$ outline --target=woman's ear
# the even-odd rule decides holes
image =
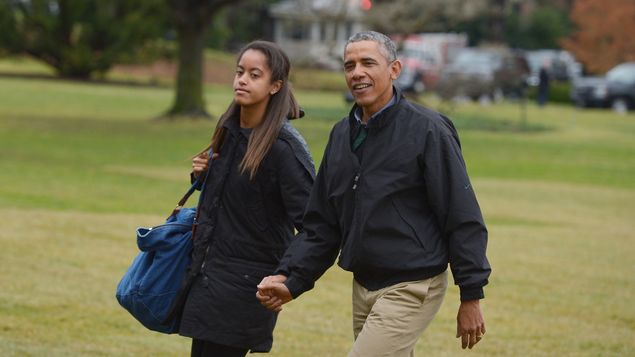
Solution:
[[[276,80],[278,81],[274,81],[271,86],[270,95],[274,95],[275,94],[281,89],[283,82],[282,80]]]

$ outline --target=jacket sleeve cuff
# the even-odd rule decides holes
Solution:
[[[298,297],[303,293],[309,290],[313,287],[313,284],[308,284],[302,280],[294,276],[290,276],[284,283],[288,288],[290,293],[295,300]]]
[[[287,267],[278,267],[273,273],[272,275],[283,275],[289,277],[290,273],[289,275],[288,269],[285,268]]]
[[[479,300],[484,298],[484,292],[482,287],[478,287],[474,288],[472,287],[468,288],[464,288],[460,287],[460,300],[462,301]]]
[[[191,172],[190,175],[190,180],[191,184],[195,184],[194,183],[197,179],[193,172]],[[201,183],[199,183],[196,188],[196,190],[201,190],[201,185],[202,187]]]

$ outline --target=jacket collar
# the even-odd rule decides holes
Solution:
[[[399,105],[400,105],[401,101],[405,99],[400,89],[393,85],[393,90],[395,101],[393,105],[381,111],[378,115],[368,122],[367,128],[380,128],[384,126],[393,119],[393,115]],[[349,113],[349,124],[352,128],[355,125],[357,120],[355,116],[355,112],[362,109],[356,104],[354,104]]]
[[[223,125],[224,129],[225,128],[235,136],[241,135],[247,139],[248,139],[248,135],[247,133],[248,131],[243,130],[242,131],[239,123],[239,119],[238,115],[234,115],[226,121]]]

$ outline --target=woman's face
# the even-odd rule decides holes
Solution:
[[[242,55],[237,65],[236,72],[233,83],[234,95],[234,99],[238,105],[247,107],[252,106],[262,105],[266,106],[271,95],[275,94],[281,88],[281,81],[274,81],[272,84],[271,75],[271,70],[268,65],[266,57],[261,51],[248,49]]]

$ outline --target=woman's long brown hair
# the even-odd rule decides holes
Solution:
[[[246,45],[240,52],[237,58],[237,64],[247,50],[256,50],[262,52],[266,57],[268,66],[271,71],[271,83],[280,80],[282,85],[279,91],[270,97],[264,116],[264,120],[254,128],[250,135],[245,155],[240,164],[241,173],[249,172],[250,179],[254,178],[262,161],[273,145],[286,118],[300,118],[300,110],[296,100],[290,88],[288,80],[290,68],[290,62],[287,56],[278,45],[267,41],[255,41]],[[215,129],[210,145],[202,153],[212,147],[214,152],[220,153],[226,134],[227,130],[223,125],[229,120],[238,116],[240,112],[240,106],[233,100],[227,110],[220,118]]]

